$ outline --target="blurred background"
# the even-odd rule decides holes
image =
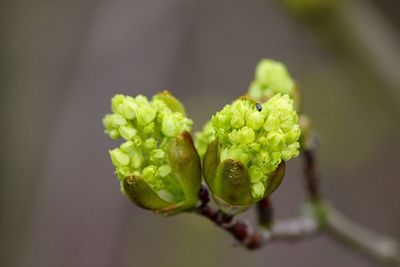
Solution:
[[[323,193],[344,213],[368,227],[400,240],[400,175],[397,168],[400,162],[400,59],[399,54],[400,2],[387,0],[374,1],[292,0],[286,5],[277,0],[232,1],[164,0],[103,0],[59,1],[39,0],[0,0],[0,116],[1,120],[0,193],[0,266],[138,266],[326,266],[375,266],[370,262],[323,235],[295,244],[277,243],[252,253],[234,245],[232,238],[203,218],[190,214],[164,218],[138,208],[122,195],[107,151],[117,145],[103,133],[101,117],[110,111],[110,97],[117,93],[150,95],[167,88],[186,104],[188,115],[195,121],[194,130],[199,130],[212,114],[246,90],[257,62],[264,57],[283,61],[304,90],[304,112],[311,117],[320,140],[319,159]],[[279,219],[294,216],[305,199],[300,160],[291,160],[284,183],[273,196],[276,215]],[[242,216],[252,220],[254,214],[250,211]]]

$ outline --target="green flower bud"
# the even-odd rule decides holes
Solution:
[[[256,80],[249,85],[248,92],[249,96],[250,96],[255,99],[259,100],[265,97],[266,95],[269,91],[265,90],[263,84]],[[270,97],[269,95],[268,98]]]
[[[150,160],[152,161],[156,161],[164,158],[166,154],[162,149],[155,149],[151,151],[150,156]]]
[[[161,129],[163,134],[169,137],[177,136],[176,135],[181,132],[188,130],[188,126],[192,125],[191,124],[191,121],[186,118],[180,113],[175,112],[175,113],[169,116],[164,117],[162,123]]]
[[[274,151],[277,151],[282,150],[285,145],[285,137],[283,133],[278,131],[272,131],[268,133],[267,138],[267,144],[270,149]]]
[[[293,80],[287,70],[285,66],[280,62],[268,59],[262,59],[256,67],[255,74],[255,80],[250,84],[248,92],[250,96],[257,100],[261,100],[263,98],[269,98],[278,93],[292,95],[295,85]]]
[[[278,117],[273,115],[270,115],[264,125],[265,126],[263,126],[266,131],[277,131],[280,127],[280,121]]]
[[[250,128],[246,126],[242,127],[237,133],[237,139],[238,143],[245,145],[248,144],[252,143],[255,139],[255,135],[254,131]]]
[[[207,135],[203,134],[202,138],[209,142],[208,148],[204,157],[203,172],[206,181],[214,198],[222,211],[229,214],[234,214],[244,210],[271,193],[277,188],[283,178],[284,168],[284,160],[288,160],[298,155],[299,145],[298,141],[300,129],[297,123],[297,115],[293,108],[293,101],[286,95],[277,94],[268,101],[260,105],[249,99],[240,99],[225,107],[214,115],[211,124],[213,130],[207,129]],[[226,128],[220,123],[222,118],[232,121],[233,116],[246,118],[246,124],[238,128]]]
[[[126,153],[128,154],[134,151],[136,147],[134,143],[134,142],[131,141],[127,141],[122,144],[121,143],[120,149]]]
[[[254,184],[260,182],[261,178],[265,175],[264,174],[261,168],[258,167],[254,165],[250,167],[249,170],[251,182]]]
[[[264,118],[262,114],[259,112],[254,112],[250,114],[249,114],[246,120],[246,125],[254,130],[258,130],[262,127],[263,127],[264,122]]]
[[[156,111],[149,105],[142,105],[144,106],[139,106],[136,111],[136,116],[138,124],[143,126],[153,121],[156,115]]]
[[[113,97],[111,101],[111,108],[114,113],[122,115],[123,113],[124,104],[125,96],[118,94]]]
[[[261,182],[257,182],[259,183],[252,184],[251,193],[254,199],[255,198],[262,198],[264,194],[265,190],[265,187],[263,183]]]
[[[172,170],[170,165],[169,164],[165,164],[165,165],[160,166],[158,170],[159,174],[163,177],[165,177],[169,174],[170,174]]]
[[[157,141],[153,138],[149,138],[145,140],[144,144],[144,148],[148,150],[151,150],[156,148],[157,146]]]
[[[170,117],[165,117],[162,124],[162,133],[169,137],[174,136],[179,132],[179,122],[176,117],[168,116]]]
[[[245,123],[244,114],[239,113],[241,112],[232,111],[231,118],[231,124],[232,128],[236,128],[237,129],[243,127],[243,126]]]
[[[121,185],[121,191],[140,207],[167,215],[174,214],[193,208],[196,204],[201,181],[201,174],[200,159],[194,146],[189,131],[192,124],[191,120],[185,117],[183,107],[173,96],[164,92],[156,96],[150,101],[145,97],[140,95],[134,98],[128,96],[118,95],[112,99],[112,109],[114,113],[106,115],[103,120],[105,131],[109,136],[117,138],[121,137],[126,140],[120,147],[110,151],[110,157],[116,169],[116,173]]]
[[[286,68],[282,63],[275,61],[267,59],[262,59],[259,63],[256,68],[255,77],[261,84],[265,85],[278,93],[287,94],[291,94],[294,86],[293,80],[291,78]]]
[[[248,95],[258,101],[264,102],[271,98],[277,94],[288,94],[294,101],[294,106],[296,111],[300,110],[301,98],[301,94],[300,89],[290,75],[285,65],[278,61],[273,60],[269,59],[262,59],[257,65],[256,67],[254,79],[250,84],[248,88]]]
[[[122,110],[124,117],[131,120],[135,118],[136,117],[136,113],[135,111],[137,110],[138,106],[134,99],[130,97],[126,97],[123,106],[123,110]]]
[[[137,131],[132,127],[126,126],[122,126],[124,127],[120,127],[119,130],[120,135],[126,140],[130,140],[134,138],[136,135]]]
[[[112,150],[109,152],[111,157],[111,159],[115,167],[124,166],[128,165],[130,161],[130,160],[129,156],[120,149],[117,148],[117,149]]]

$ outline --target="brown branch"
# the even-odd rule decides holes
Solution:
[[[317,142],[316,137],[312,136],[310,141],[304,149],[302,154],[303,158],[303,169],[305,177],[307,190],[310,200],[315,201],[320,199],[319,184],[319,179],[317,170],[316,153]]]
[[[317,141],[314,135],[311,135],[309,142],[302,152],[303,160],[303,167],[308,195],[310,202],[310,206],[314,215],[318,220],[320,225],[328,234],[341,243],[363,254],[381,264],[387,266],[400,266],[400,251],[399,244],[394,240],[384,236],[374,233],[351,221],[338,211],[323,201],[320,194],[319,187],[320,178],[318,174],[316,159],[316,153]]]
[[[199,214],[214,222],[217,226],[225,230],[229,233],[242,245],[251,250],[258,249],[271,242],[282,241],[297,241],[312,236],[321,231],[325,231],[329,235],[344,245],[365,255],[379,263],[385,266],[400,266],[400,250],[399,245],[395,240],[372,232],[356,224],[348,219],[323,200],[320,195],[319,188],[319,179],[315,155],[315,146],[316,142],[315,138],[311,144],[310,142],[308,148],[303,150],[304,164],[304,171],[307,191],[309,196],[309,202],[307,203],[304,215],[290,220],[272,222],[273,218],[273,213],[271,200],[267,197],[260,201],[257,206],[259,224],[265,227],[259,228],[254,228],[250,225],[232,216],[224,214],[220,211],[208,206],[209,196],[207,188],[203,185],[200,194],[201,205],[194,210]]]
[[[252,230],[251,226],[233,217],[234,216],[227,215],[218,210],[216,210],[208,206],[209,196],[207,188],[203,186],[201,189],[200,194],[201,205],[196,209],[196,212],[212,221],[217,225],[227,231],[241,244],[249,249],[254,249],[258,248],[262,246],[262,242],[263,236],[258,232]]]
[[[248,224],[232,216],[227,215],[218,210],[211,208],[206,201],[202,203],[196,210],[198,214],[203,216],[214,222],[217,226],[231,234],[240,244],[248,249],[253,250],[258,249],[272,242],[285,241],[297,241],[311,237],[320,232],[324,231],[342,244],[362,253],[384,266],[400,266],[400,255],[399,246],[396,241],[384,236],[376,234],[358,225],[346,218],[331,206],[326,204],[319,203],[317,204],[313,203],[309,204],[309,214],[297,218],[281,221],[277,221],[268,228],[254,228]],[[324,214],[323,217],[315,209],[322,209]],[[207,196],[207,189],[203,188],[202,194]]]
[[[327,233],[342,244],[343,244],[367,256],[373,260],[385,266],[400,266],[400,248],[397,241],[379,234],[373,232],[351,221],[342,214],[329,205],[326,205],[326,224],[325,228]]]
[[[251,250],[257,249],[273,241],[277,241],[281,240],[292,241],[298,240],[311,235],[318,231],[318,222],[312,217],[301,217],[294,219],[285,221],[277,222],[268,229],[259,230],[254,228],[248,224],[232,216],[225,214],[218,210],[211,208],[208,204],[209,200],[208,191],[204,186],[200,193],[201,205],[195,210],[198,214],[203,216],[214,222],[217,226],[227,231],[243,246]]]
[[[269,228],[272,226],[273,220],[273,207],[271,198],[268,196],[263,199],[257,203],[257,207],[258,223],[259,225],[264,227]]]

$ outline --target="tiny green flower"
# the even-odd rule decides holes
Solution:
[[[156,115],[156,111],[150,104],[144,105],[146,104],[139,106],[136,111],[136,117],[138,125],[142,126],[147,124],[153,121]]]
[[[151,138],[146,139],[144,143],[144,148],[148,150],[152,150],[156,148],[157,146],[157,141],[153,138],[149,137]]]
[[[132,140],[136,135],[137,131],[132,127],[127,126],[123,126],[119,128],[119,132],[122,137],[126,140]]]
[[[112,98],[111,107],[113,114],[106,115],[103,119],[103,123],[106,133],[113,139],[123,138],[125,141],[119,147],[110,151],[110,157],[116,169],[116,173],[121,185],[121,191],[140,207],[164,214],[174,214],[192,208],[196,205],[201,182],[201,173],[200,160],[189,133],[193,122],[185,116],[183,106],[172,95],[165,91],[155,96],[150,100],[140,95],[134,98],[127,96],[117,95]]]
[[[166,177],[172,170],[170,165],[169,164],[165,164],[165,165],[160,166],[158,170],[160,175],[163,177]]]
[[[293,100],[287,95],[277,94],[263,104],[257,103],[248,98],[238,99],[231,104],[227,105],[213,116],[211,122],[202,134],[198,134],[198,146],[200,150],[205,143],[209,143],[204,159],[203,169],[205,179],[217,203],[225,213],[237,213],[247,208],[264,197],[270,194],[276,189],[283,177],[284,171],[284,162],[298,155],[300,131],[297,114],[293,108]],[[224,121],[229,121],[231,128],[225,125]],[[243,188],[237,192],[239,184]],[[236,123],[242,119],[244,123]]]
[[[111,101],[111,107],[112,111],[116,114],[118,114],[122,115],[123,113],[125,97],[124,95],[118,94],[113,97]]]
[[[257,131],[258,130],[262,127],[263,127],[264,123],[264,116],[259,112],[252,112],[254,113],[250,113],[247,118],[246,121],[247,126]]]
[[[110,155],[113,163],[116,167],[123,166],[125,166],[129,164],[130,160],[129,156],[120,149],[116,148],[116,149],[110,151]]]

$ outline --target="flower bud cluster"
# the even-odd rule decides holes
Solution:
[[[116,174],[121,182],[128,177],[140,177],[155,191],[163,194],[166,199],[173,197],[179,197],[182,193],[176,180],[171,172],[172,170],[168,157],[168,150],[172,140],[184,131],[190,131],[193,122],[185,116],[182,112],[174,111],[162,95],[156,95],[150,101],[144,96],[140,95],[134,98],[122,95],[115,95],[112,99],[111,107],[113,114],[106,115],[103,119],[103,124],[105,128],[105,132],[113,139],[123,138],[124,142],[117,148],[110,150],[110,155],[113,163],[116,168]]]
[[[299,145],[298,140],[301,132],[298,123],[298,117],[296,112],[293,108],[293,100],[287,95],[276,94],[276,95],[263,104],[256,104],[250,100],[244,99],[238,99],[231,104],[227,105],[213,116],[211,121],[214,132],[214,139],[217,138],[221,147],[221,162],[227,159],[231,159],[242,162],[248,169],[250,176],[252,187],[252,194],[254,198],[259,198],[263,197],[265,190],[264,186],[270,174],[274,172],[282,160],[286,161],[299,155]]]
[[[289,96],[293,97],[295,86],[295,84],[284,64],[280,62],[268,59],[262,59],[256,67],[254,80],[249,86],[248,90],[248,94],[253,98],[257,100],[268,99],[278,93],[284,94],[288,94]]]

